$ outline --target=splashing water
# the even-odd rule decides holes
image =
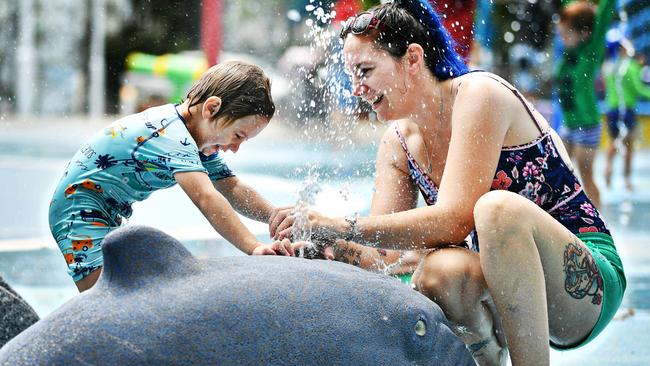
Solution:
[[[309,0],[304,9],[309,15],[304,21],[307,30],[302,35],[306,41],[305,46],[313,63],[301,66],[291,75],[293,79],[290,85],[296,98],[292,98],[290,113],[295,117],[296,125],[302,129],[303,141],[313,146],[315,152],[320,148],[333,149],[355,149],[356,145],[351,133],[357,125],[361,109],[356,97],[352,95],[350,78],[345,74],[342,49],[343,44],[338,36],[341,26],[335,11],[321,1]],[[300,252],[300,256],[309,255],[317,252],[317,248],[311,243],[312,231],[308,215],[309,206],[314,204],[315,195],[321,190],[317,182],[319,178],[328,180],[332,174],[338,179],[349,174],[347,187],[343,187],[339,193],[347,202],[351,194],[349,186],[353,175],[359,176],[359,171],[347,172],[341,167],[331,172],[323,171],[324,177],[318,177],[315,164],[310,167],[301,189],[298,193],[299,197],[294,208],[294,223],[292,230],[293,241],[303,241],[310,243]]]
[[[304,21],[306,30],[303,34],[308,55],[303,62],[297,62],[298,68],[292,69],[290,77],[293,96],[290,107],[297,120],[297,125],[304,129],[305,137],[309,140],[315,138],[318,142],[326,141],[333,143],[342,144],[347,142],[349,130],[354,126],[356,116],[360,110],[356,99],[352,94],[349,77],[344,73],[342,48],[343,44],[338,36],[341,26],[340,21],[336,19],[336,12],[319,0],[310,0],[304,9],[309,14]]]
[[[299,255],[300,257],[304,257],[305,251],[315,251],[314,245],[311,241],[312,229],[308,215],[309,206],[314,204],[316,195],[320,192],[320,187],[318,183],[319,174],[316,171],[316,166],[311,166],[308,170],[307,176],[303,182],[298,194],[298,199],[294,208],[293,213],[295,220],[292,229],[293,241],[303,241],[307,243],[306,247],[301,248]]]

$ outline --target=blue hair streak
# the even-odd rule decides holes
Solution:
[[[431,70],[438,79],[443,80],[457,77],[469,72],[469,70],[462,57],[455,51],[455,42],[449,33],[440,21],[436,12],[432,7],[427,0],[398,0],[393,3],[409,12],[424,28],[431,41],[429,47],[434,47],[434,52],[435,58],[432,62],[433,69]]]

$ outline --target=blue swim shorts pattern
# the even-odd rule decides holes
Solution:
[[[581,127],[570,129],[563,127],[560,134],[563,140],[567,143],[587,146],[590,147],[595,147],[599,146],[601,137],[602,126],[599,124],[595,126],[585,127]]]

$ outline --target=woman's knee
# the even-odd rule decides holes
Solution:
[[[480,234],[482,232],[491,232],[503,230],[508,230],[516,226],[521,226],[521,220],[525,218],[524,211],[525,209],[524,198],[512,192],[501,190],[495,190],[487,193],[480,197],[476,203],[473,212],[476,230]]]
[[[463,249],[446,249],[441,253],[432,253],[422,262],[414,274],[413,279],[413,283],[418,291],[435,301],[443,304],[462,298],[466,299],[474,297],[479,298],[484,291],[484,282],[478,258],[473,258],[470,254],[464,253]]]

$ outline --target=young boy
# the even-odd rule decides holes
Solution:
[[[605,36],[615,12],[615,0],[600,0],[597,6],[587,1],[562,0],[563,7],[560,14],[560,21],[558,25],[559,34],[565,49],[558,61],[554,72],[555,86],[558,94],[563,117],[563,126],[562,137],[570,156],[577,166],[585,191],[596,207],[600,207],[600,194],[593,177],[593,163],[599,146],[601,134],[601,125],[595,90],[594,81],[603,61],[605,52]]]
[[[608,130],[609,134],[609,143],[604,174],[607,186],[611,185],[612,167],[614,158],[617,152],[616,141],[621,133],[620,124],[624,125],[627,131],[622,138],[622,144],[624,148],[624,175],[625,189],[630,192],[634,190],[631,178],[632,163],[637,122],[635,110],[639,97],[650,99],[650,88],[643,83],[641,76],[642,64],[634,58],[634,47],[629,40],[622,38],[609,46],[615,48],[617,53],[614,60],[603,67],[603,73],[605,80]]]
[[[154,191],[170,187],[178,183],[219,234],[247,254],[256,255],[271,254],[292,255],[288,243],[261,244],[242,223],[233,209],[253,219],[267,222],[275,208],[258,193],[235,177],[218,154],[219,150],[236,152],[244,141],[254,137],[267,126],[276,109],[271,96],[269,79],[258,66],[234,61],[213,66],[192,86],[185,101],[178,105],[169,104],[151,108],[118,120],[98,133],[82,146],[69,163],[54,193],[49,212],[50,229],[68,265],[68,270],[80,292],[92,287],[100,274],[103,262],[101,243],[106,235],[120,226],[132,214],[131,203],[146,199]]]

